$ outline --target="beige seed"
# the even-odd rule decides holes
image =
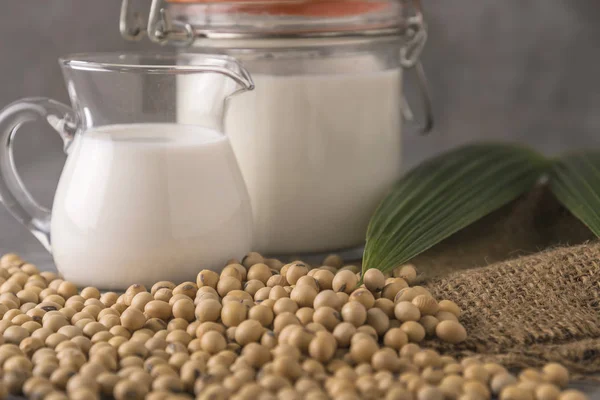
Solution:
[[[330,266],[336,268],[340,268],[342,267],[344,263],[343,259],[339,255],[335,254],[330,254],[323,260],[322,264],[326,266]]]
[[[276,301],[277,300],[281,298],[285,298],[289,297],[289,294],[285,288],[281,286],[276,286],[272,288],[271,289],[269,293],[269,299]]]
[[[123,313],[120,317],[120,321],[122,326],[131,331],[134,331],[142,328],[146,322],[146,317],[143,312],[135,308],[131,307],[126,310]]]
[[[445,311],[438,311],[435,315],[436,318],[440,321],[453,321],[458,322],[458,318],[452,313]]]
[[[258,368],[262,367],[263,365],[271,360],[271,354],[268,349],[264,346],[260,344],[256,343],[250,343],[242,349],[242,355],[248,362],[251,367]]]
[[[205,322],[210,321],[212,322],[216,321],[220,318],[222,309],[221,303],[214,299],[207,299],[198,303],[195,309],[195,316],[199,322]]]
[[[236,301],[238,302],[229,302],[222,307],[221,312],[221,320],[223,324],[227,327],[236,326],[246,319],[248,309],[242,302]]]
[[[282,313],[275,318],[273,322],[273,331],[276,333],[280,333],[286,326],[291,325],[300,325],[300,321],[298,319],[294,314],[290,313]]]
[[[366,271],[364,275],[364,281],[366,288],[370,291],[374,293],[380,293],[385,285],[385,278],[383,274],[380,270],[372,268]]]
[[[397,294],[402,290],[408,287],[408,283],[404,279],[400,278],[394,278],[392,282],[386,284],[382,290],[381,297],[386,298],[390,300],[395,301]]]
[[[386,298],[380,298],[375,300],[374,307],[378,308],[385,312],[388,317],[390,318],[394,318],[395,316],[394,312],[395,306],[394,302]]]
[[[166,339],[165,339],[167,343],[181,343],[187,346],[193,338],[183,329],[176,329],[171,331],[167,334]]]
[[[338,347],[345,348],[349,347],[351,342],[352,338],[356,332],[356,327],[352,324],[348,322],[342,322],[335,327],[332,333],[337,342]]]
[[[93,336],[99,332],[107,331],[108,330],[105,326],[98,322],[92,321],[88,323],[82,328],[83,330],[84,335],[88,337],[88,338],[92,338]]]
[[[278,375],[293,380],[297,379],[302,373],[302,369],[296,359],[290,356],[282,356],[276,358],[273,362],[273,372]]]
[[[522,381],[542,382],[544,379],[541,373],[535,369],[531,368],[526,368],[521,371],[519,375],[519,379]]]
[[[336,296],[337,296],[341,305],[342,305],[348,302],[349,298],[349,296],[347,293],[343,292],[336,292]]]
[[[146,292],[140,292],[134,296],[131,302],[131,307],[135,308],[141,311],[143,311],[146,304],[151,301],[154,300],[154,296],[150,293]]]
[[[273,310],[263,305],[258,305],[251,308],[248,312],[248,318],[256,320],[264,327],[269,326],[273,322],[274,316]]]
[[[360,278],[358,275],[360,272],[360,268],[356,265],[351,264],[349,265],[344,265],[339,271],[346,270],[350,271],[356,275],[357,275],[357,279]]]
[[[449,312],[453,314],[458,318],[461,314],[461,311],[457,304],[452,301],[448,300],[441,300],[439,303],[439,310],[442,311]]]
[[[107,307],[113,306],[116,302],[118,298],[118,294],[114,292],[106,292],[101,295],[100,300],[103,304]]]
[[[242,286],[241,281],[230,276],[227,276],[220,278],[217,284],[217,291],[220,296],[224,297],[230,292],[234,290],[241,290]]]
[[[378,336],[382,336],[388,331],[390,323],[388,316],[381,310],[377,308],[372,308],[367,311],[367,324],[373,328]]]
[[[172,315],[172,311],[171,307],[167,302],[158,300],[154,300],[147,303],[144,308],[144,313],[147,318],[157,318],[167,321]]]
[[[337,346],[337,342],[334,336],[328,332],[322,331],[316,333],[315,337],[310,341],[308,348],[308,352],[311,357],[316,360],[323,363],[329,361],[334,356]]]
[[[181,299],[174,302],[172,306],[172,311],[174,318],[180,318],[191,323],[194,319],[195,315],[195,306],[191,300]]]
[[[196,283],[198,288],[206,286],[216,289],[217,283],[219,279],[219,275],[215,271],[204,269],[197,276]]]
[[[411,301],[419,294],[417,291],[410,287],[404,287],[404,288],[397,292],[396,295],[393,300],[396,303],[403,301],[413,302]]]
[[[264,329],[258,321],[251,319],[242,322],[238,325],[235,331],[235,339],[241,346],[245,346],[250,343],[258,342],[262,335]]]
[[[328,306],[340,311],[343,304],[341,300],[333,290],[324,290],[318,293],[315,297],[312,306],[315,310],[319,308],[324,306]]]
[[[382,371],[397,372],[399,366],[399,362],[397,354],[394,350],[390,348],[385,347],[375,352],[372,357],[371,362],[373,369],[377,371]]]
[[[357,333],[363,333],[369,336],[373,339],[377,341],[378,341],[379,336],[376,331],[373,327],[368,325],[367,325],[362,326],[357,328]]]
[[[283,267],[283,263],[280,260],[272,258],[270,259],[264,259],[263,263],[269,266],[269,268],[279,271]]]
[[[67,299],[72,296],[77,295],[78,291],[76,285],[71,282],[65,281],[63,281],[59,286],[57,290],[57,293],[64,298]]]
[[[290,295],[290,299],[297,303],[298,307],[309,307],[313,306],[313,303],[318,293],[316,289],[311,286],[307,285],[301,285],[295,287],[292,291]]]
[[[160,288],[154,295],[152,299],[168,303],[173,295],[173,294],[172,290],[164,288]],[[135,296],[139,296],[139,294]],[[133,302],[132,300],[132,304],[133,306]]]
[[[486,384],[490,378],[490,374],[483,366],[476,364],[470,365],[464,368],[463,375],[465,379],[472,380],[476,380]]]
[[[417,400],[444,400],[444,395],[442,391],[438,388],[434,386],[429,385],[425,385],[418,390],[417,396]]]
[[[501,373],[492,377],[490,384],[490,387],[493,393],[497,395],[506,387],[516,385],[518,381],[516,377],[511,374],[507,373]]]
[[[585,394],[577,390],[566,390],[560,394],[559,399],[560,400],[587,400],[588,398]]]
[[[393,274],[394,277],[399,277],[405,279],[408,283],[412,283],[411,284],[415,282],[417,277],[417,273],[416,269],[413,265],[409,264],[394,269]]]
[[[347,270],[343,270],[338,272],[334,277],[332,283],[332,288],[334,292],[343,292],[348,294],[352,293],[355,289],[358,283],[358,279],[355,274],[351,271]]]
[[[501,392],[499,398],[501,400],[534,400],[534,397],[531,391],[526,389],[520,388],[515,385],[511,385],[504,388]]]
[[[351,293],[349,297],[349,301],[356,301],[360,303],[368,310],[374,306],[375,300],[374,296],[371,292],[364,288],[360,288],[355,290]]]
[[[429,315],[424,315],[418,322],[422,325],[426,332],[426,336],[428,337],[432,337],[436,335],[436,328],[439,323],[439,320],[433,316]]]
[[[256,293],[260,289],[265,287],[265,285],[262,281],[255,279],[246,282],[243,286],[244,291],[251,295],[253,298]]]
[[[412,321],[405,321],[399,328],[404,331],[407,335],[410,341],[417,343],[421,342],[424,338],[426,333],[424,329],[418,322]]]
[[[449,343],[456,344],[465,341],[467,337],[467,333],[464,327],[460,323],[453,321],[446,320],[439,323],[436,328],[436,333],[437,337],[444,341]]]
[[[293,300],[287,297],[283,297],[275,301],[275,303],[273,306],[273,312],[277,315],[282,314],[280,313],[286,312],[295,313],[299,308],[297,303]]]
[[[407,344],[409,340],[408,336],[405,331],[399,328],[393,328],[388,331],[384,336],[384,345],[394,349],[399,350]]]
[[[237,269],[235,264],[234,264],[226,266],[221,272],[220,275],[220,280],[224,279],[226,277],[230,277],[242,282],[243,278],[242,272],[238,267]]]
[[[256,264],[260,263],[264,263],[264,259],[262,255],[256,252],[249,252],[242,260],[242,265],[247,268],[249,268]]]
[[[553,384],[543,383],[536,387],[534,391],[536,400],[557,400],[561,394],[559,387]]]
[[[50,316],[48,312],[43,319],[43,327],[47,328],[55,332],[56,332],[62,327],[69,324],[64,316],[59,313]]]
[[[396,318],[400,321],[404,322],[409,321],[418,321],[421,317],[421,313],[418,307],[412,303],[407,301],[401,301],[396,304],[394,308],[394,314]]]
[[[313,321],[317,323],[322,324],[327,330],[331,332],[335,327],[338,324],[343,320],[339,312],[334,309],[330,307],[321,307],[314,312],[313,317]]]
[[[139,400],[143,399],[147,391],[144,386],[138,383],[128,379],[124,379],[117,382],[114,386],[113,395],[116,400]]]
[[[500,374],[507,373],[507,370],[502,365],[494,363],[485,363],[483,367],[489,372],[491,376],[496,376],[494,375]],[[454,360],[450,361],[454,363]]]
[[[283,275],[273,275],[267,280],[266,285],[269,288],[277,286],[286,286],[288,283]]]
[[[144,358],[148,355],[149,351],[145,347],[143,342],[137,341],[132,340],[127,342],[122,343],[118,348],[118,354],[120,358],[124,358],[130,356],[135,356],[139,357]]]
[[[547,382],[552,383],[564,389],[568,384],[569,380],[569,373],[567,369],[561,365],[557,363],[549,363],[544,366],[542,370],[544,378]]]
[[[313,276],[313,278],[317,281],[318,285],[321,290],[331,290],[332,288],[332,283],[334,278],[334,274],[330,271],[326,270],[316,270],[316,271]]]
[[[350,349],[351,355],[353,359],[356,363],[371,363],[371,358],[379,348],[377,344],[374,340],[368,339],[363,339],[352,343]]]
[[[435,315],[439,310],[439,306],[436,300],[431,297],[427,295],[422,294],[417,296],[412,300],[412,304],[417,306],[422,315]]]
[[[10,326],[4,331],[3,336],[5,342],[14,344],[18,345],[25,339],[29,336],[29,331],[21,326]]]
[[[173,296],[182,295],[183,295],[191,299],[195,297],[197,293],[198,287],[194,282],[184,282],[174,288],[172,292]]]
[[[342,307],[341,312],[341,316],[344,321],[352,324],[356,327],[362,326],[366,322],[367,316],[367,311],[361,303],[357,302],[348,302]],[[317,310],[316,309],[315,314]]]
[[[291,264],[288,268],[285,275],[286,281],[291,285],[295,285],[298,280],[303,276],[307,275],[309,270],[306,264],[300,262],[296,262]]]
[[[269,279],[273,275],[269,266],[263,263],[258,263],[253,265],[248,269],[247,276],[247,280],[256,280],[266,284]]]
[[[314,309],[310,307],[305,307],[298,309],[295,314],[298,319],[302,325],[306,325],[312,322],[313,322]]]

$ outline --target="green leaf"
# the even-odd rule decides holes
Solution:
[[[587,153],[572,154],[559,159],[554,162],[550,171],[550,189],[556,197],[567,209],[587,226],[595,235],[600,237],[600,152],[585,152]]]
[[[547,167],[549,161],[541,155],[527,148],[510,144],[476,144],[449,151],[418,166],[403,177],[378,207],[370,222],[363,259],[363,272],[372,267],[385,271],[401,265],[454,233],[513,200],[533,187]]]

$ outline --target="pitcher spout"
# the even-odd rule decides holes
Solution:
[[[238,89],[231,93],[230,96],[240,93],[254,90],[255,86],[254,82],[250,74],[246,68],[238,61],[234,59],[231,59],[232,65],[227,71],[229,72],[225,74],[235,81],[238,85]]]
[[[212,55],[207,57],[200,55],[194,54],[190,64],[190,66],[197,68],[199,66],[205,68],[207,72],[212,72],[219,73],[231,79],[237,84],[225,93],[225,97],[227,98],[240,93],[253,90],[255,87],[253,80],[249,72],[239,61],[232,57],[226,56],[216,56]]]

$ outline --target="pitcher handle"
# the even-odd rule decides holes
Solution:
[[[15,167],[13,149],[16,132],[25,123],[40,119],[44,120],[57,131],[63,140],[65,152],[67,152],[77,130],[77,118],[75,112],[68,106],[47,98],[27,98],[15,102],[0,111],[0,201],[17,220],[27,227],[49,252],[51,252],[50,233],[51,211],[38,204],[25,187]]]

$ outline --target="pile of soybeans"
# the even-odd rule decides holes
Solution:
[[[585,400],[585,394],[565,389],[569,380],[568,370],[557,364],[547,364],[542,370],[526,369],[514,376],[501,365],[480,362],[472,358],[457,360],[418,345],[427,337],[456,344],[466,339],[467,333],[460,322],[461,309],[451,301],[433,298],[424,287],[412,286],[418,274],[412,265],[401,266],[388,275],[370,269],[361,281],[357,266],[345,266],[338,256],[328,256],[317,269],[299,261],[287,264],[251,252],[240,262],[232,259],[220,274],[209,270],[199,271],[196,282],[158,282],[150,288],[133,284],[122,294],[100,291],[93,287],[79,288],[52,272],[42,272],[13,253],[0,257],[0,399],[9,393],[35,399],[57,400],[62,399],[174,399],[293,400],[298,399],[485,400],[497,395],[502,400]]]

